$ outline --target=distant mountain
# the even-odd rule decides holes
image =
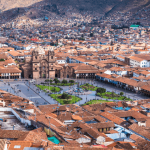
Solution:
[[[57,15],[59,16],[64,15],[68,15],[75,12],[76,13],[84,14],[84,12],[87,12],[95,17],[96,16],[110,16],[118,12],[118,11],[124,13],[129,12],[129,11],[136,14],[140,9],[145,8],[149,8],[150,6],[150,0],[0,0],[0,9],[1,15],[0,13],[0,18],[2,22],[6,22],[16,18],[18,17],[25,16],[31,19],[35,19],[47,16]]]
[[[9,10],[14,8],[23,7],[27,7],[38,2],[43,1],[41,0],[0,0],[0,10],[3,11]]]

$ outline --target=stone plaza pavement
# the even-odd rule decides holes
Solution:
[[[24,80],[25,81],[10,81],[9,84],[5,82],[0,82],[0,89],[3,90],[7,91],[15,95],[20,96],[24,98],[30,99],[31,101],[35,102],[36,105],[55,104],[59,103],[52,98],[46,93],[42,91],[36,90],[38,89],[34,84]],[[124,92],[125,96],[134,100],[146,99],[150,98],[139,94],[134,93],[130,91],[126,91],[125,89],[121,89],[109,84],[93,80],[94,81],[84,80],[74,80],[77,82],[81,85],[82,84],[87,83],[92,84],[95,86],[106,88],[106,90],[111,92],[113,91],[118,94],[121,92]],[[74,93],[72,94],[78,96],[83,99],[75,104],[80,105],[81,105],[91,100],[95,99],[106,100],[95,95],[96,92],[95,91],[91,91],[89,94],[85,94],[85,93],[79,95],[78,93],[76,94]],[[62,89],[61,92],[62,93],[70,90],[70,88],[75,88],[78,86],[76,85],[70,87],[68,86],[58,86]],[[35,82],[37,83],[38,84],[45,80],[39,80]],[[114,100],[110,100],[108,101],[112,101]]]

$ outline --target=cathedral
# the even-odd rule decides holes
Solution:
[[[25,64],[26,65],[22,66],[23,74],[24,78],[31,78],[35,79],[42,78],[55,78],[55,69],[56,63],[54,50],[52,49],[49,50],[45,52],[42,48],[39,47],[37,48],[36,49],[32,51],[32,56],[25,59]]]
[[[63,65],[59,65],[56,60],[54,51],[51,47],[50,49],[46,51],[41,47],[37,47],[36,49],[32,51],[32,53],[31,57],[26,57],[25,59],[25,63],[22,67],[22,70],[23,76],[25,79],[30,78],[35,79],[44,78],[48,79],[61,78],[68,78],[85,79],[94,79],[96,74],[98,71],[98,69],[92,66],[87,65],[83,63],[67,63]]]

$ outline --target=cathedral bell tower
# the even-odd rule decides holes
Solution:
[[[49,73],[49,78],[53,78],[54,80],[55,76],[55,62],[56,64],[55,54],[53,50],[49,50],[48,53],[48,59]]]
[[[33,79],[38,79],[39,77],[39,55],[38,51],[34,50],[32,53],[32,72],[33,74],[32,75]]]

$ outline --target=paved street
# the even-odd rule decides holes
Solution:
[[[0,89],[7,91],[15,95],[16,95],[29,99],[34,102],[38,105],[53,104],[54,104],[58,103],[44,92],[40,90],[32,83],[30,83],[26,81],[10,81],[10,86],[9,84],[4,82],[0,82]],[[134,93],[130,91],[126,91],[125,89],[118,88],[112,85],[98,81],[84,80],[79,80],[79,79],[74,81],[78,82],[80,85],[86,83],[92,84],[95,86],[106,88],[106,90],[111,92],[113,91],[118,94],[122,91],[126,97],[133,99],[133,100],[148,99],[149,97]],[[78,93],[75,95],[80,97],[83,99],[81,100],[82,101],[75,103],[79,105],[84,104],[84,103],[93,99],[97,99],[106,100],[95,95],[95,90],[88,95],[78,95]],[[69,86],[60,86],[62,89],[61,93],[68,91],[69,89]],[[44,80],[41,79],[36,81],[36,84],[38,84],[44,81]],[[72,86],[70,88],[75,88],[78,86],[76,85]],[[19,91],[20,89],[20,93]]]

